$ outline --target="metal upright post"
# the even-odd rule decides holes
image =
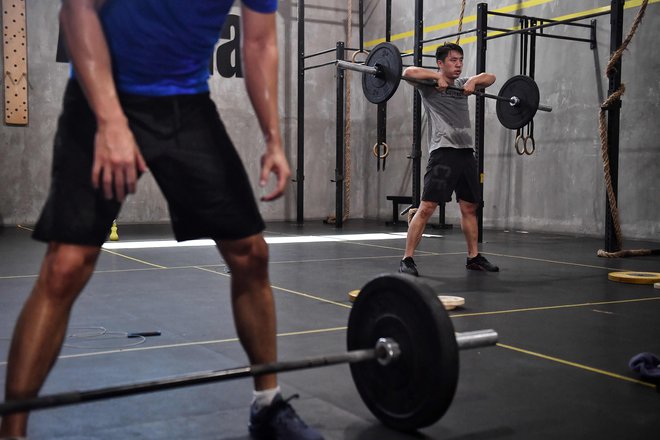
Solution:
[[[336,109],[336,166],[335,173],[336,195],[335,226],[339,228],[343,227],[344,203],[344,170],[345,130],[344,96],[345,82],[344,69],[337,67],[336,72],[336,92],[337,96]],[[345,45],[344,42],[336,42],[336,60],[344,60]]]
[[[413,206],[418,207],[421,199],[421,97],[415,88],[413,95],[413,141],[410,158],[412,161],[412,202]],[[415,0],[414,53],[414,66],[422,66],[423,61],[422,52],[423,47],[422,43],[423,35],[423,0]]]
[[[480,185],[481,189],[481,198],[477,212],[478,232],[478,242],[483,243],[483,208],[484,204],[483,200],[484,184],[484,133],[485,127],[484,123],[485,115],[485,97],[477,95],[475,109],[475,146],[478,159]],[[476,69],[476,74],[484,73],[486,69],[487,31],[487,25],[488,7],[487,3],[479,3],[477,6],[477,43],[476,48],[477,52]]]
[[[364,50],[364,7],[363,0],[359,0],[359,50],[362,51]]]
[[[377,109],[377,152],[380,156],[380,145],[387,142],[387,102],[378,104]],[[387,42],[391,41],[391,0],[387,0],[386,7],[386,20],[385,39]],[[380,171],[380,166],[381,160],[379,156],[377,159],[377,170]],[[383,171],[385,167],[385,160],[383,160]]]
[[[304,111],[304,102],[305,98],[304,87],[305,71],[304,67],[305,45],[304,0],[298,0],[298,55],[297,112],[297,164],[295,180],[296,182],[297,206],[296,221],[300,226],[304,221]]]
[[[392,25],[391,18],[392,4],[392,0],[387,0],[386,3],[386,41],[391,41],[391,29]]]
[[[616,201],[618,190],[619,133],[620,127],[620,115],[621,101],[617,99],[607,110],[608,159],[610,168],[611,181]],[[610,53],[613,54],[622,45],[623,35],[624,0],[612,0],[611,4],[610,21],[611,25],[610,46]],[[611,212],[611,207],[609,201],[606,196],[605,248],[606,252],[614,252],[619,250],[620,245],[618,242]],[[617,91],[621,85],[621,77],[622,63],[621,58],[614,66],[614,72],[609,78],[608,97]]]

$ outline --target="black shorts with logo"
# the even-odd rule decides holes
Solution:
[[[437,148],[430,153],[424,178],[424,188],[421,200],[442,203],[451,201],[452,192],[456,192],[456,199],[479,204],[481,191],[479,180],[478,163],[473,150],[468,148],[457,149],[453,148]]]
[[[256,204],[248,176],[208,93],[155,97],[120,94],[120,100],[139,148],[168,202],[173,229],[177,241],[210,237],[215,240],[242,239],[261,232],[265,226]],[[77,81],[71,79],[66,89],[55,138],[51,185],[48,197],[33,235],[36,240],[88,245],[101,245],[106,239],[113,220],[117,218],[121,204],[114,200],[106,200],[100,191],[92,188],[91,173],[94,155],[95,118]]]

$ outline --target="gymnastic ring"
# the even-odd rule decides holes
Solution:
[[[526,138],[523,135],[519,134],[518,136],[517,134],[514,144],[515,148],[518,155],[524,155],[526,151],[524,143]],[[519,148],[519,141],[521,141],[522,139],[522,144]]]
[[[380,159],[384,159],[388,156],[389,152],[389,148],[387,144],[384,142],[380,142],[382,143],[378,143],[374,144],[372,151],[373,151],[374,156]],[[382,155],[378,153],[378,148],[381,144],[384,147]]]
[[[356,50],[351,56],[351,62],[356,63],[356,59],[357,55],[362,54],[364,54],[368,56],[369,52],[365,50]]]
[[[530,135],[531,136],[524,137],[524,141],[523,143],[524,149],[524,153],[528,155],[532,155],[534,153],[535,149],[535,142],[534,137]],[[527,145],[527,141],[531,141],[531,149],[528,150]]]

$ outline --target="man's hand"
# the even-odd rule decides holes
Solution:
[[[291,173],[287,159],[282,148],[279,146],[275,148],[267,148],[266,152],[261,159],[261,172],[259,185],[264,188],[267,184],[271,173],[275,175],[277,179],[276,188],[270,193],[261,197],[261,201],[272,201],[282,196],[285,190],[287,184],[290,178]]]
[[[101,188],[105,198],[123,201],[127,193],[135,192],[138,174],[147,170],[146,164],[139,151],[119,101],[113,77],[109,51],[98,15],[98,10],[105,0],[64,0],[60,12],[60,19],[66,41],[68,52],[73,62],[76,77],[96,118],[97,128],[95,139],[95,151],[91,179],[93,187],[97,189]]]
[[[463,94],[466,95],[470,95],[474,93],[475,91],[475,85],[473,81],[469,80],[463,85]]]
[[[441,92],[447,91],[446,90],[449,85],[442,75],[438,74],[436,78],[433,78],[436,80],[436,84],[435,89]]]
[[[92,173],[92,183],[95,189],[101,188],[106,199],[115,199],[121,203],[128,193],[135,193],[139,174],[147,170],[146,162],[140,153],[133,135],[126,121],[103,124],[99,124],[95,138],[95,152]]]

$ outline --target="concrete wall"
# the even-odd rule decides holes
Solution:
[[[604,234],[605,196],[597,126],[598,104],[605,98],[607,85],[603,71],[609,55],[609,16],[598,17],[597,50],[591,50],[588,44],[540,38],[537,42],[536,76],[543,102],[555,107],[551,114],[539,113],[535,120],[536,152],[531,156],[517,156],[513,147],[513,134],[498,124],[493,101],[487,102],[486,138],[485,227],[536,230],[593,235]],[[26,127],[0,126],[0,224],[34,224],[48,190],[52,141],[62,93],[68,74],[68,65],[56,62],[59,1],[31,0],[27,2],[30,124]],[[627,87],[622,109],[619,199],[624,238],[660,239],[660,167],[659,126],[654,122],[660,106],[659,48],[652,41],[660,20],[660,3],[652,0],[643,23],[624,57],[623,80]],[[362,98],[359,74],[351,74],[350,217],[387,219],[392,211],[384,196],[411,193],[411,164],[407,158],[412,141],[412,88],[404,83],[388,105],[388,141],[390,152],[385,171],[378,171],[371,150],[376,138],[376,107]],[[305,72],[305,218],[312,223],[335,213],[334,171],[335,167],[335,71],[329,66]],[[210,82],[213,97],[244,160],[258,197],[261,192],[256,183],[263,143],[240,77],[224,78],[215,70]],[[280,101],[284,139],[294,175],[296,162],[297,2],[281,1],[278,21],[281,62]],[[346,1],[306,1],[306,54],[333,48],[337,40],[346,40]],[[168,221],[167,206],[149,174],[140,181],[138,194],[130,197],[120,214],[119,223]],[[499,77],[492,91],[496,92],[507,78],[518,73],[519,39],[511,36],[489,42],[487,69]],[[425,26],[441,29],[427,34],[426,38],[454,32],[455,26],[445,25],[458,17],[460,3],[453,0],[426,1]],[[535,1],[535,5],[515,12],[536,16],[554,18],[609,5],[606,0],[573,2]],[[414,29],[414,1],[393,2],[393,42],[403,51],[412,49],[412,37],[405,36]],[[371,42],[384,36],[385,0],[365,0],[365,41]],[[260,206],[267,220],[296,220],[296,184],[292,182],[285,198]],[[467,74],[475,72],[475,43],[463,36]],[[469,18],[475,14],[477,1],[467,1],[465,28],[475,27]],[[489,1],[489,9],[522,5],[512,0]],[[353,37],[347,46],[358,47],[358,15],[353,13]],[[448,222],[458,223],[458,213],[455,202],[447,205]],[[587,36],[586,32],[558,26],[552,33]],[[625,32],[639,7],[626,8]],[[492,18],[494,27],[513,27],[512,20]],[[309,65],[332,60],[334,54],[307,61]]]
[[[516,230],[538,230],[601,236],[604,232],[605,192],[598,126],[599,103],[606,98],[608,82],[603,73],[609,57],[610,23],[607,15],[597,18],[597,49],[591,50],[588,43],[545,38],[537,38],[536,80],[540,88],[541,100],[554,108],[552,113],[539,112],[535,119],[536,152],[530,156],[518,156],[513,145],[515,133],[502,127],[497,120],[494,100],[486,101],[484,226]],[[624,237],[660,240],[660,160],[659,127],[654,121],[660,106],[660,50],[653,40],[660,21],[660,4],[656,2],[649,5],[644,19],[623,59],[623,82],[627,85],[621,116],[619,188],[619,207]],[[383,200],[383,194],[410,194],[410,165],[405,156],[410,153],[412,126],[412,87],[403,85],[388,107],[388,138],[391,149],[391,163],[385,173],[377,173],[368,166],[364,177],[379,184],[371,187],[367,200]],[[518,7],[513,13],[554,19],[610,5],[608,1],[561,2],[557,1],[521,2],[499,0],[487,2],[490,10],[507,7]],[[498,80],[491,89],[494,94],[508,78],[519,73],[520,37],[511,36],[489,41],[487,53],[487,71],[497,74]],[[425,1],[424,22],[426,40],[455,32],[457,26],[449,22],[459,19],[460,1]],[[406,33],[414,30],[414,2],[393,2],[392,21],[393,42],[404,52],[413,50],[413,37]],[[385,1],[367,2],[374,10],[366,27],[366,40],[373,41],[384,36],[385,22]],[[465,50],[465,74],[475,74],[476,50],[475,39],[468,34],[460,41]],[[559,26],[545,32],[589,38],[588,29]],[[478,1],[467,1],[464,29],[477,27],[474,19]],[[624,34],[628,31],[639,8],[639,2],[629,2],[625,12]],[[492,27],[509,28],[517,25],[509,18],[491,17],[489,23]],[[459,213],[455,203],[449,203],[446,209],[448,222],[458,223]],[[367,215],[377,212],[382,217],[389,215],[388,207],[380,203],[375,211],[368,209]],[[375,111],[371,108],[369,137],[375,139]],[[440,41],[426,45],[431,53]],[[428,156],[423,143],[423,165]],[[537,6],[519,8],[526,3]],[[424,64],[432,65],[434,60],[428,59]]]

